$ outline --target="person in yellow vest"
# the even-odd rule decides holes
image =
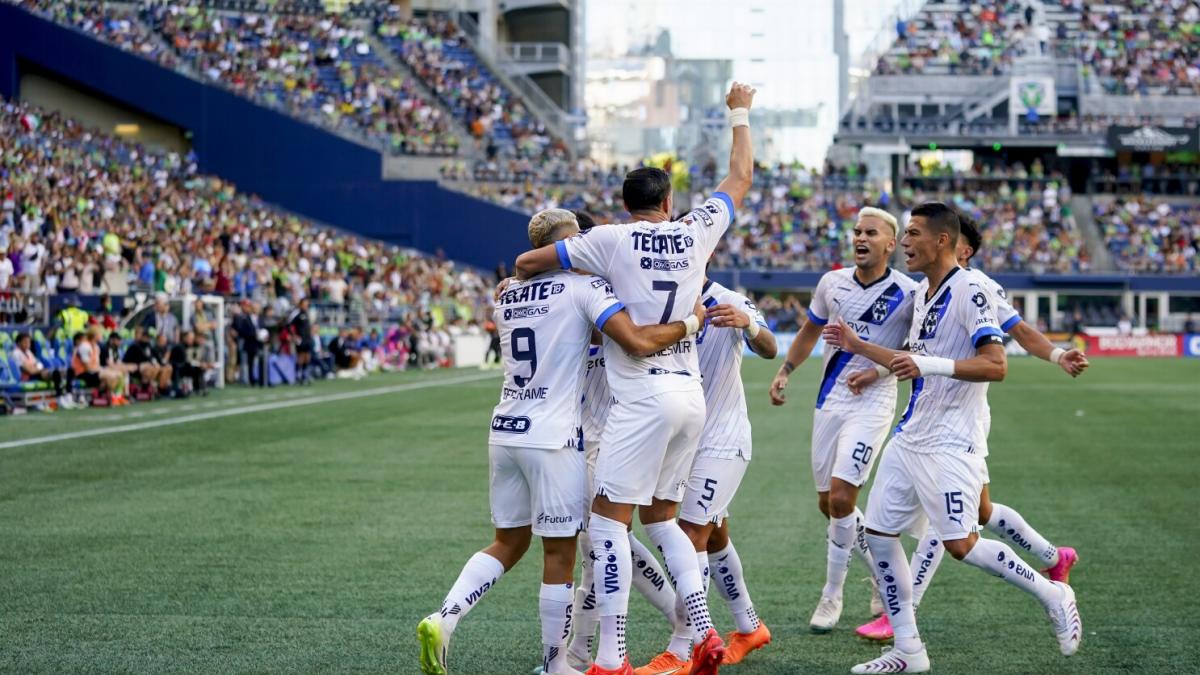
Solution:
[[[77,296],[71,295],[66,302],[66,306],[59,313],[57,317],[57,323],[61,326],[66,337],[71,338],[85,330],[87,326],[89,317],[88,313],[79,307],[79,301]]]

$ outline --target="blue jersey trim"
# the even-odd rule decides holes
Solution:
[[[568,250],[564,241],[562,240],[555,241],[555,247],[562,269],[566,270],[570,270],[572,266]]]
[[[850,352],[840,351],[837,355],[829,361],[819,391],[816,401],[816,408],[820,409],[835,385],[839,376],[852,359],[854,355]]]
[[[976,331],[972,338],[972,344],[977,348],[979,347],[981,342],[990,337],[995,337],[1002,338],[1003,332],[999,329],[993,326],[985,326]]]
[[[919,395],[923,388],[924,380],[923,376],[913,379],[911,396],[907,407],[901,419],[895,428],[893,433],[898,434],[902,432],[904,425],[908,422],[912,415]]]
[[[807,316],[810,321],[818,325],[823,326],[827,324],[828,320],[820,317],[813,312],[810,307],[807,311]]]
[[[607,321],[615,314],[625,309],[624,303],[617,302],[604,310],[596,320],[595,325],[598,330],[602,330]]]
[[[1001,325],[1001,329],[1006,333],[1010,331],[1012,327],[1021,322],[1022,318],[1019,314],[1012,316],[1008,321]]]
[[[734,204],[731,196],[724,192],[716,192],[711,196],[724,202],[728,210],[731,223],[734,220],[735,212]]]

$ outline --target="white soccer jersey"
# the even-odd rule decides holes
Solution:
[[[600,275],[610,280],[635,324],[642,325],[679,321],[691,314],[701,293],[708,258],[733,219],[732,199],[724,193],[717,193],[679,221],[658,223],[642,222],[597,227],[555,244],[564,269],[574,268]],[[619,345],[605,337],[605,361],[612,393],[619,401],[632,403],[653,395],[675,391],[698,390],[700,386],[699,370],[693,335],[649,357],[641,358],[628,355]]]
[[[924,453],[961,453],[985,456],[987,452],[986,440],[990,415],[987,399],[988,382],[973,383],[942,376],[914,378],[909,403],[894,432],[893,441],[910,451]],[[911,351],[917,354],[959,360],[974,357],[980,345],[1001,343],[1003,334],[990,301],[988,292],[976,277],[959,268],[954,268],[927,302],[928,279],[918,285],[909,342]]]
[[[734,456],[740,453],[745,460],[751,459],[752,444],[751,431],[741,373],[744,345],[743,334],[741,328],[715,327],[708,322],[697,336],[700,371],[702,375],[706,410],[705,425],[701,435],[698,452],[716,456]],[[749,316],[751,320],[766,328],[765,320],[752,302],[742,295],[710,281],[705,284],[702,300],[706,307],[722,304],[732,305]]]
[[[555,449],[577,446],[580,434],[580,408],[587,354],[593,327],[601,328],[608,319],[624,308],[603,278],[556,271],[511,284],[500,296],[495,309],[495,319],[500,335],[504,375],[501,398],[494,410],[489,443],[510,446]]]
[[[819,281],[808,310],[808,320],[822,326],[841,317],[864,340],[892,349],[900,349],[907,339],[911,323],[917,282],[901,272],[889,268],[884,276],[868,284],[862,284],[854,274],[855,268],[844,268],[827,272]],[[863,390],[862,395],[854,395],[845,384],[855,371],[874,368],[874,363],[865,357],[836,349],[826,349],[824,355],[824,370],[816,401],[816,409],[836,411],[895,410],[897,385],[894,377],[881,378],[876,384]]]
[[[612,395],[608,384],[603,351],[601,347],[593,345],[588,350],[582,406],[582,426],[585,442],[592,443],[600,440],[611,407],[615,400]]]
[[[993,279],[980,270],[969,268],[964,268],[967,272],[974,276],[978,282],[989,294],[991,303],[994,309],[996,317],[1002,330],[1006,333],[1014,326],[1022,320],[1021,316],[1009,302],[1005,289]]]

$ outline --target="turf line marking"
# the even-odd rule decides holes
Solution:
[[[246,414],[369,397],[449,385],[469,383],[494,378],[498,373],[487,373],[459,377],[443,378],[431,381],[409,383],[379,387],[364,390],[262,403],[236,408],[196,413],[183,416],[96,429],[85,430],[24,439],[0,443],[0,449],[12,448],[149,429]]]

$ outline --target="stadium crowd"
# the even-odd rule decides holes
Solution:
[[[105,294],[123,297],[135,291],[168,295],[211,294],[246,300],[239,307],[274,329],[304,300],[311,300],[325,315],[388,327],[375,336],[352,336],[355,351],[371,351],[364,365],[436,365],[446,360],[451,334],[465,331],[480,332],[492,280],[443,259],[322,228],[302,218],[278,210],[212,176],[198,174],[193,157],[157,152],[88,130],[72,120],[20,103],[8,102],[0,110],[0,252],[0,289],[68,297]],[[268,338],[278,350],[305,337],[271,330]],[[229,354],[245,353],[250,333],[235,334]],[[83,332],[85,325],[75,324],[61,338],[65,340]],[[118,322],[107,319],[99,325],[111,332]],[[174,345],[183,335],[168,331]]]
[[[1200,206],[1194,203],[1171,204],[1167,201],[1138,196],[1096,201],[1094,206],[1097,223],[1104,231],[1107,244],[1120,270],[1135,273],[1200,273],[1200,265],[1197,261],[1197,252],[1200,248]]]
[[[1200,23],[1200,8],[1193,2],[1158,2],[1150,0],[1115,0],[1099,6],[1086,8],[1082,15],[1082,30],[1077,42],[1077,54],[1085,65],[1088,75],[1097,79],[1105,93],[1120,95],[1140,94],[1185,95],[1200,95],[1200,48],[1197,44],[1197,27]]]
[[[1046,30],[1043,23],[1034,24],[1025,4],[1008,0],[994,0],[947,7],[933,5],[910,20],[898,20],[896,26],[897,39],[892,51],[880,58],[875,69],[877,75],[923,74],[930,65],[941,66],[948,74],[981,75],[998,75],[1008,70],[1014,57],[1022,53],[1026,47],[1026,38],[1033,38],[1046,42],[1050,36],[1039,34]]]

